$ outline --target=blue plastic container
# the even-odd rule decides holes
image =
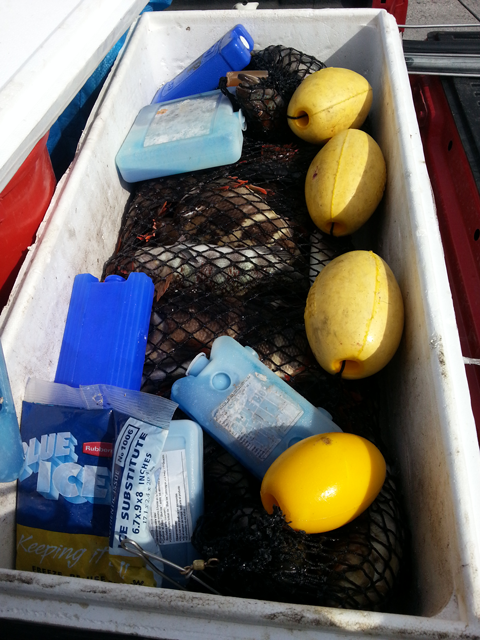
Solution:
[[[190,363],[186,377],[177,380],[172,386],[171,399],[178,403],[181,409],[195,420],[249,470],[261,479],[273,461],[291,445],[314,434],[341,431],[327,412],[312,405],[259,361],[257,353],[249,347],[243,347],[232,338],[223,335],[214,341],[209,360],[202,352]]]
[[[0,482],[10,482],[15,480],[19,477],[24,461],[24,454],[23,447],[20,435],[19,426],[12,395],[2,347],[0,342]]]
[[[243,131],[245,127],[245,119],[241,111],[235,113],[228,98],[218,90],[160,104],[150,105],[141,109],[134,123],[116,157],[116,164],[124,180],[128,182],[133,182],[230,164],[240,159],[243,145]]]
[[[203,432],[198,424],[189,420],[172,420],[162,455],[162,466],[150,512],[149,520],[150,530],[161,550],[162,556],[182,567],[189,566],[200,556],[191,543],[191,537],[198,520],[203,513],[204,494],[203,471]],[[179,572],[165,563],[164,568],[165,573],[182,584],[184,580]],[[164,581],[163,586],[172,587],[171,583]]]
[[[154,289],[151,279],[143,273],[131,273],[126,281],[118,276],[108,276],[103,283],[89,273],[76,276],[73,288],[55,381],[74,386],[96,384],[110,384],[125,389],[140,390]],[[203,514],[203,433],[199,425],[189,420],[172,420],[162,454],[161,469],[150,511],[150,529],[161,550],[163,557],[183,567],[190,565],[198,555],[191,543],[191,536],[198,519]],[[164,571],[179,583],[185,581],[177,571],[165,564]],[[165,581],[164,586],[168,588],[172,584]]]
[[[202,55],[172,80],[168,82],[159,89],[152,100],[152,104],[185,97],[217,89],[220,78],[225,76],[228,71],[241,71],[249,64],[254,44],[252,37],[242,25],[238,24],[228,32]]]
[[[90,274],[82,274],[75,277],[55,379],[55,382],[62,383],[75,387],[80,385],[107,384],[127,389],[140,390],[154,290],[153,281],[145,273],[131,273],[127,280],[117,275],[108,276],[103,283]]]

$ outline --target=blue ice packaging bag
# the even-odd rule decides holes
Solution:
[[[254,42],[247,30],[242,25],[238,24],[178,75],[159,89],[152,100],[152,104],[180,98],[217,89],[220,78],[224,77],[228,71],[241,71],[250,63]]]
[[[159,579],[142,561],[121,547],[121,539],[128,538],[141,545],[146,551],[157,553],[159,549],[149,530],[148,519],[157,474],[161,469],[161,456],[176,405],[161,397],[106,385],[97,385],[75,388],[60,384],[28,379],[23,405],[21,430],[26,456],[18,484],[16,568],[20,570],[64,575],[130,584],[159,585]]]

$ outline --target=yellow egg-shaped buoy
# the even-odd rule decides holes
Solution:
[[[296,89],[288,105],[287,114],[288,123],[293,132],[301,138],[314,144],[321,144],[342,131],[349,128],[358,128],[362,126],[370,110],[373,97],[372,88],[367,80],[361,75],[351,70],[342,68],[329,67],[320,70],[306,77]]]
[[[336,236],[351,234],[363,225],[373,213],[382,199],[386,182],[386,166],[383,154],[379,146],[371,136],[360,130],[348,129],[332,137],[314,158],[307,173],[305,184],[305,194],[308,211],[315,225],[324,232]]]
[[[332,375],[341,372],[342,378],[355,379],[367,377],[379,371],[390,361],[398,347],[402,335],[404,322],[404,306],[401,292],[394,275],[384,260],[371,251],[358,251],[345,253],[332,260],[318,275],[308,294],[304,317],[308,342],[320,366]]]
[[[382,488],[386,475],[386,465],[383,456],[376,446],[366,439],[352,434],[335,432],[311,436],[293,445],[281,454],[271,465],[264,476],[261,487],[261,499],[264,507],[268,513],[273,513],[273,506],[279,506],[293,530],[302,530],[308,533],[321,533],[335,529],[349,522],[362,513],[374,500]]]

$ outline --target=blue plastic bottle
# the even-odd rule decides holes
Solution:
[[[180,98],[213,90],[218,87],[219,79],[225,76],[228,71],[241,71],[249,64],[254,44],[252,37],[242,25],[238,24],[228,32],[208,50],[172,80],[168,82],[159,89],[152,100],[152,104]]]
[[[189,420],[172,420],[162,456],[162,466],[150,512],[149,520],[150,530],[160,547],[162,556],[182,567],[189,566],[199,557],[190,540],[198,520],[203,513],[204,492],[203,485],[203,432],[198,424]],[[165,563],[164,572],[180,583],[184,581],[179,572]],[[170,587],[171,583],[164,581],[164,587]]]
[[[19,426],[12,395],[2,347],[0,342],[0,482],[10,482],[18,479],[24,462],[24,454],[23,447],[20,435]]]
[[[257,477],[262,478],[271,464],[283,451],[296,442],[315,434],[341,431],[326,411],[316,408],[260,362],[255,351],[248,347],[243,347],[231,337],[223,336],[216,339],[212,346],[210,361],[202,352],[190,363],[186,377],[177,380],[172,387],[171,398],[189,415]]]
[[[55,379],[55,382],[62,383],[75,387],[80,385],[107,384],[127,389],[140,390],[154,290],[153,281],[145,273],[131,273],[127,280],[117,275],[108,276],[103,283],[90,274],[82,274],[75,277]]]
[[[116,164],[124,180],[128,182],[133,182],[230,164],[240,159],[243,145],[243,131],[245,127],[245,119],[241,111],[234,112],[229,100],[221,91],[217,90],[172,101],[147,106],[141,109],[116,157]]]

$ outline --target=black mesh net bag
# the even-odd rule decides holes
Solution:
[[[259,499],[260,483],[215,442],[207,436],[205,448],[205,514],[196,527],[193,541],[202,556],[221,560],[216,568],[207,572],[217,590],[224,594],[285,602],[342,608],[384,611],[394,606],[402,582],[401,563],[405,561],[405,535],[403,515],[394,473],[387,457],[387,478],[379,495],[369,508],[352,522],[334,531],[313,535],[295,531],[288,526],[279,509],[270,516],[265,512]],[[310,400],[319,401],[331,411],[334,419],[344,430],[366,437],[386,452],[380,441],[376,419],[377,408],[368,400],[374,391],[371,384],[351,384],[312,369],[296,378],[296,387]]]
[[[214,339],[226,334],[257,351],[262,362],[313,404],[327,409],[341,428],[373,440],[389,460],[379,435],[374,379],[353,385],[322,371],[309,349],[303,318],[307,295],[313,279],[329,261],[353,247],[349,238],[337,238],[321,233],[312,223],[305,204],[304,185],[307,169],[319,148],[284,134],[285,116],[284,112],[277,132],[263,121],[257,127],[248,125],[241,159],[232,165],[137,183],[125,213],[115,252],[105,265],[103,277],[114,273],[125,277],[132,271],[143,271],[154,280],[155,293],[141,390],[167,397],[175,380],[184,375],[190,362],[201,350],[208,356]],[[400,561],[405,555],[405,534],[396,480],[390,465],[382,492],[366,512],[346,526],[327,534],[308,535],[291,530],[280,511],[268,516],[260,503],[259,483],[218,444],[205,435],[205,512],[194,533],[194,543],[202,559],[219,558],[218,566],[207,571],[219,593],[262,599],[360,609],[386,610],[394,596],[400,576]],[[291,94],[304,76],[323,66],[308,55],[283,47],[270,47],[256,55],[268,69],[270,82],[277,76],[279,65],[287,79],[283,84]],[[274,122],[288,100],[273,83],[270,87],[283,97],[270,110]],[[263,118],[257,110],[258,94],[252,92],[247,101],[257,122]],[[260,61],[253,59],[251,64],[259,70]]]
[[[350,241],[325,235],[314,229],[306,207],[303,193],[306,171],[318,148],[296,143],[272,144],[246,138],[241,160],[235,165],[147,181],[139,184],[126,213],[115,253],[105,265],[104,276],[115,274],[124,276],[133,271],[143,271],[153,279],[156,291],[147,348],[142,390],[165,395],[177,378],[184,375],[188,364],[199,351],[208,352],[215,338],[221,335],[228,335],[256,349],[269,367],[283,376],[293,376],[305,366],[307,347],[303,316],[311,276],[334,257],[351,248]]]
[[[280,136],[289,136],[289,131],[286,115],[289,102],[294,92],[304,78],[309,75],[326,67],[324,63],[309,55],[292,48],[279,45],[272,45],[260,51],[254,52],[250,63],[240,77],[241,82],[236,91],[236,97],[235,106],[241,107],[246,119],[249,135],[255,135],[265,139],[274,138],[278,140]],[[268,71],[267,78],[257,78],[248,72],[253,70]],[[230,97],[226,92],[226,82],[221,82],[220,88]]]

